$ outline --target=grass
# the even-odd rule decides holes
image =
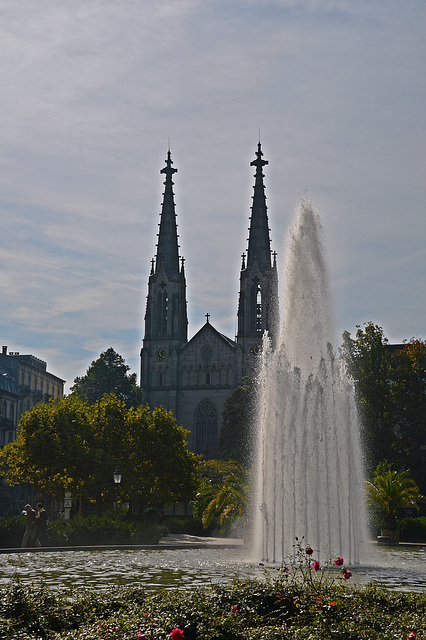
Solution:
[[[372,585],[357,589],[345,582],[317,585],[296,583],[281,575],[277,579],[236,581],[230,585],[190,590],[154,591],[137,587],[115,587],[107,591],[86,590],[79,588],[72,590],[50,590],[40,586],[25,586],[18,581],[12,581],[7,587],[0,590],[0,640],[56,639],[67,640],[129,640],[139,638],[165,640],[176,627],[183,631],[183,640],[236,640],[252,638],[258,640],[308,640],[327,639],[404,640],[416,634],[417,639],[426,638],[426,595],[422,593],[388,591]]]

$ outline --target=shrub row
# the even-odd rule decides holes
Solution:
[[[58,547],[63,546],[83,546],[125,544],[157,544],[161,536],[160,527],[150,522],[131,522],[123,521],[109,517],[97,517],[92,515],[86,518],[75,518],[63,523],[56,521],[48,521],[46,535],[42,542],[44,546]],[[25,516],[16,516],[0,520],[0,548],[15,548],[20,546],[25,527]]]
[[[91,591],[82,589],[53,591],[40,586],[26,586],[14,581],[6,588],[0,589],[0,640],[27,640],[38,638],[69,640],[130,640],[136,639],[169,640],[173,629],[183,631],[183,640],[245,640],[250,637],[259,640],[360,640],[401,640],[426,637],[426,601],[423,594],[404,592],[389,592],[371,585],[359,590],[345,585],[312,590],[306,585],[289,584],[280,579],[263,581],[253,580],[236,581],[232,585],[184,591],[180,590],[154,592],[145,589],[117,587],[108,591]]]

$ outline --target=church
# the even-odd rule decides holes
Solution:
[[[243,377],[253,373],[261,347],[263,334],[266,330],[274,344],[278,329],[278,282],[276,252],[272,254],[266,202],[263,167],[268,164],[263,155],[259,141],[255,159],[250,163],[255,169],[255,181],[249,228],[248,247],[242,258],[237,318],[237,336],[233,339],[217,331],[206,316],[206,322],[194,336],[188,340],[186,282],[184,259],[179,254],[173,175],[178,171],[172,165],[170,149],[167,154],[166,165],[160,172],[165,178],[156,254],[152,260],[148,284],[143,344],[141,351],[141,386],[144,392],[144,400],[152,407],[163,407],[173,412],[178,424],[189,430],[189,449],[208,459],[216,457],[225,401],[241,383]]]

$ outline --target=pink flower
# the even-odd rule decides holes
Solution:
[[[283,572],[288,572],[290,571],[289,567],[285,566],[282,566],[281,569]]]
[[[414,639],[416,638],[416,634],[414,632],[410,632],[410,633],[408,637],[408,638],[405,639],[407,640]]]
[[[312,555],[313,553],[313,549],[309,546],[311,545],[307,545],[305,551],[305,553],[308,555]]]
[[[232,605],[231,608],[231,614],[236,615],[237,613],[237,607],[236,605]]]
[[[346,580],[352,577],[352,572],[348,570],[344,570],[342,573],[343,578]]]
[[[337,566],[342,566],[344,562],[344,559],[339,557],[338,557],[334,560],[334,564]]]
[[[317,560],[313,562],[312,565],[313,570],[316,572],[320,569],[320,562]]]
[[[146,638],[144,634],[140,631],[139,630],[136,634],[135,638],[139,640],[146,640]]]
[[[182,640],[183,638],[183,632],[181,629],[177,628],[174,628],[170,634],[171,640]]]
[[[295,535],[295,540],[298,541],[298,537],[296,536]]]

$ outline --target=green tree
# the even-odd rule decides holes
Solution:
[[[248,495],[248,474],[242,465],[235,461],[208,460],[200,462],[198,473],[198,485],[192,505],[195,517],[202,517],[203,526],[207,529],[214,520],[218,518],[221,532],[228,530],[234,524],[241,521],[246,507]]]
[[[187,450],[187,431],[177,425],[171,413],[161,409],[150,411],[147,406],[128,409],[123,401],[111,394],[104,396],[92,406],[73,394],[48,404],[38,405],[22,416],[18,438],[0,451],[0,472],[11,485],[26,482],[35,485],[37,492],[63,496],[64,490],[70,490],[73,494],[96,500],[98,514],[101,514],[103,502],[112,503],[114,488],[113,473],[118,465],[124,476],[119,490],[124,498],[147,505],[173,501],[183,496],[190,497],[193,487],[196,464],[196,456]]]
[[[125,360],[119,354],[115,352],[113,348],[110,348],[101,353],[98,359],[92,362],[84,376],[75,378],[74,384],[71,388],[71,392],[91,404],[93,404],[98,401],[104,396],[112,393],[119,399],[125,403],[127,407],[141,405],[143,400],[143,393],[141,389],[137,384],[136,373],[128,374],[130,367],[125,364]]]
[[[393,426],[394,439],[392,447],[395,461],[403,468],[409,468],[411,475],[419,486],[422,493],[426,493],[426,341],[412,338],[403,348],[397,350],[392,354],[391,363],[392,369],[391,376],[392,382],[391,386],[394,407],[392,420]]]
[[[343,342],[340,352],[346,363],[349,373],[354,379],[358,404],[361,420],[363,441],[368,469],[371,474],[380,461],[391,456],[392,435],[391,420],[392,404],[393,400],[390,382],[391,370],[387,339],[384,335],[382,328],[368,321],[364,326],[364,330],[358,325],[355,339],[351,339],[351,333],[344,331],[343,336]]]
[[[374,481],[366,483],[368,503],[383,511],[385,518],[385,525],[388,530],[397,530],[397,518],[399,510],[404,507],[409,507],[419,508],[418,503],[424,499],[420,492],[416,483],[408,476],[407,472],[403,472],[399,473],[391,469],[391,465],[387,461],[379,464],[374,475]]]
[[[225,403],[222,422],[222,426],[219,438],[219,458],[225,460],[234,460],[243,465],[247,465],[250,459],[252,440],[252,430],[255,417],[256,405],[256,384],[254,378],[248,377],[244,377],[240,386],[234,390]]]

